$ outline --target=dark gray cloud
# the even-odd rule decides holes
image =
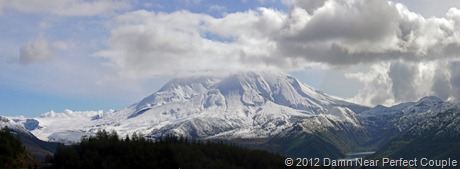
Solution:
[[[324,3],[322,7],[317,7],[312,11],[299,2],[293,4],[294,8],[289,15],[285,33],[274,38],[277,44],[279,55],[287,57],[301,58],[307,61],[342,67],[366,64],[371,66],[371,73],[361,74],[353,74],[349,77],[360,80],[364,84],[364,88],[352,99],[368,105],[383,104],[390,104],[409,101],[415,101],[426,95],[434,95],[445,99],[460,100],[460,88],[460,79],[456,72],[460,72],[455,60],[460,57],[460,10],[453,8],[447,11],[444,17],[436,17],[426,18],[419,14],[409,11],[406,6],[383,0],[368,1],[364,0],[329,0]]]
[[[295,5],[296,6],[306,10],[309,14],[313,14],[317,9],[323,6],[326,1],[327,0],[295,0],[295,1],[291,3],[294,3]]]
[[[291,57],[300,57],[310,61],[318,62],[335,65],[350,65],[362,63],[373,63],[383,61],[403,59],[403,60],[414,61],[434,60],[447,57],[453,58],[459,56],[460,47],[459,30],[460,12],[453,7],[444,18],[425,18],[418,14],[411,12],[402,4],[397,4],[384,0],[355,0],[351,1],[339,0],[329,0],[314,12],[298,12],[298,10],[311,10],[302,8],[302,1],[294,5],[297,11],[292,11],[297,13],[289,15],[286,33],[275,38],[281,55]]]
[[[418,83],[416,83],[417,79],[416,79],[419,74],[420,74],[418,66],[406,63],[399,62],[395,62],[390,65],[388,73],[389,77],[391,80],[392,84],[391,86],[392,92],[396,102],[400,102],[409,100],[416,99],[419,97],[415,89],[420,88]]]
[[[372,1],[346,1],[328,1],[328,5],[316,11],[312,16],[308,23],[304,25],[303,29],[293,34],[287,38],[294,38],[291,40],[310,42],[335,41],[333,40],[355,43],[366,41],[369,43],[376,43],[394,34],[394,31],[398,21],[398,11],[394,6],[390,6],[386,1],[376,0]]]

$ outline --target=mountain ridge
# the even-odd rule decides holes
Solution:
[[[161,89],[124,109],[106,112],[86,112],[80,113],[67,110],[61,114],[52,112],[33,119],[19,118],[15,120],[22,124],[41,139],[51,141],[56,141],[68,144],[79,142],[82,137],[90,136],[102,129],[116,131],[122,136],[137,133],[154,140],[169,135],[173,135],[195,139],[216,140],[223,140],[237,142],[245,146],[250,146],[278,152],[283,154],[300,156],[319,155],[326,157],[342,158],[346,153],[353,151],[358,147],[368,150],[376,150],[386,145],[393,139],[409,130],[426,119],[433,118],[453,105],[433,96],[425,97],[416,102],[403,103],[389,107],[383,106],[367,107],[352,103],[333,96],[328,95],[305,84],[293,77],[282,73],[254,72],[246,72],[224,76],[200,76],[176,78],[165,84]],[[319,154],[311,151],[324,151]],[[327,150],[323,147],[332,147]]]
[[[46,142],[39,139],[34,136],[28,129],[32,129],[30,128],[25,128],[29,126],[28,123],[18,123],[11,119],[7,117],[0,116],[0,129],[7,128],[11,133],[19,138],[19,140],[28,152],[37,160],[44,162],[48,156],[52,155],[56,150],[58,146],[58,143]],[[29,122],[34,120],[32,119],[27,119],[27,120],[24,121],[31,123]]]

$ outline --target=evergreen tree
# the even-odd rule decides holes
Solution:
[[[18,138],[17,138],[12,134],[8,128],[4,128],[0,130],[0,168],[3,169],[29,168],[37,168],[39,164],[36,160],[31,157],[25,150]]]
[[[21,145],[21,144],[10,132],[7,128],[5,128],[0,131],[0,168],[18,168],[20,167],[20,163],[18,159],[20,154],[24,153],[24,149]]]

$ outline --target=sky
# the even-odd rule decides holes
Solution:
[[[204,0],[52,0],[0,0],[0,115],[34,117],[49,111],[78,110],[104,110],[125,108],[156,91],[172,77],[214,73],[225,74],[244,71],[281,71],[292,75],[308,85],[325,92],[359,104],[374,106],[379,104],[388,105],[417,100],[424,96],[432,95],[454,102],[460,101],[460,1],[452,0],[255,0],[216,1]]]

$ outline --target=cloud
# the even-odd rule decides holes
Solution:
[[[36,62],[39,62],[48,60],[54,57],[50,42],[47,39],[41,35],[39,35],[39,36],[34,39],[33,39],[26,44],[26,45],[21,47],[19,51],[19,62],[25,64]]]
[[[447,66],[447,70],[450,76],[447,76],[448,80],[451,82],[447,84],[450,85],[450,86],[451,87],[446,89],[451,89],[449,93],[451,94],[453,98],[456,102],[460,102],[460,61],[456,61],[456,62],[449,63]]]
[[[319,7],[312,5],[305,5],[301,3],[315,3],[315,1],[294,1],[284,34],[274,38],[281,56],[301,58],[307,61],[322,63],[334,67],[348,67],[356,65],[370,65],[369,72],[358,72],[347,74],[348,78],[360,80],[365,86],[350,100],[367,105],[385,104],[390,105],[402,102],[415,101],[424,96],[433,95],[449,100],[460,101],[460,85],[457,74],[460,64],[456,64],[460,51],[460,10],[452,7],[443,18],[426,18],[408,10],[406,6],[382,0],[369,1],[361,0],[344,1],[338,0],[329,0]]]
[[[409,11],[404,5],[392,3],[385,0],[376,0],[372,1],[360,0],[347,1],[341,0],[329,0],[313,12],[308,12],[307,9],[302,8],[302,4],[295,4],[289,18],[287,33],[277,38],[277,44],[283,56],[298,57],[311,61],[334,65],[353,65],[359,63],[374,63],[383,61],[403,59],[411,61],[434,60],[445,57],[451,58],[458,57],[458,53],[452,52],[460,50],[459,28],[455,17],[460,16],[453,7],[445,18],[432,18],[426,19],[420,15]]]
[[[321,43],[328,42],[349,50],[352,53],[363,51],[380,51],[376,47],[368,48],[371,45],[382,45],[379,43],[391,41],[391,38],[397,33],[392,30],[396,27],[395,23],[397,20],[397,9],[388,5],[386,1],[327,1],[324,6],[316,10],[308,22],[299,30],[291,32],[291,35],[286,37],[288,41],[302,42],[307,45],[310,43]],[[366,48],[360,47],[366,44]],[[378,20],[374,18],[379,18]]]
[[[353,97],[350,100],[354,102],[359,103],[366,105],[373,105],[380,104],[391,105],[395,103],[394,97],[392,93],[392,88],[391,84],[392,82],[391,78],[387,74],[390,64],[386,63],[381,63],[372,65],[368,71],[364,72],[347,73],[345,76],[351,79],[355,79],[363,83],[364,87]]]
[[[127,2],[116,0],[100,0],[96,1],[80,0],[16,0],[12,1],[8,0],[0,0],[0,12],[3,5],[3,9],[11,8],[22,12],[37,13],[47,13],[62,16],[92,16],[104,14],[109,14],[115,11],[128,8],[130,6]]]
[[[307,11],[310,15],[314,12],[319,8],[323,6],[327,0],[295,0],[291,1],[284,1],[289,5],[296,5],[294,6],[299,7]]]
[[[417,95],[417,93],[412,89],[419,87],[417,83],[417,78],[420,73],[417,65],[410,64],[406,64],[401,62],[396,62],[391,64],[389,68],[388,75],[391,80],[392,84],[391,88],[396,102],[409,100],[418,97],[413,97]]]
[[[335,66],[352,65],[361,63],[372,64],[383,61],[403,60],[416,62],[458,57],[460,50],[460,13],[458,9],[452,8],[447,14],[445,18],[425,18],[408,10],[404,5],[382,0],[354,0],[350,1],[340,0],[330,0],[326,1],[313,0],[309,1],[293,1],[291,10],[287,13],[271,9],[263,8],[241,12],[230,13],[220,18],[184,11],[169,13],[159,13],[143,11],[131,12],[118,17],[113,25],[111,37],[109,41],[111,49],[101,52],[123,70],[136,69],[144,69],[150,67],[142,64],[151,63],[152,59],[156,60],[158,69],[165,69],[166,65],[181,65],[176,67],[177,71],[190,71],[187,67],[194,66],[201,70],[219,68],[225,63],[223,68],[228,68],[228,64],[233,65],[259,66],[264,65],[293,69],[301,69],[303,64],[312,62]],[[132,61],[145,61],[138,65]],[[258,60],[259,64],[254,65]]]
[[[222,18],[215,18],[209,15],[192,13],[187,11],[179,11],[171,13],[157,13],[140,10],[117,17],[112,26],[111,36],[108,41],[110,48],[96,54],[109,59],[110,63],[118,69],[121,76],[138,78],[194,72],[216,71],[224,72],[245,69],[258,69],[271,67],[270,49],[276,48],[274,43],[265,37],[266,34],[275,33],[282,25],[284,15],[269,9],[260,9],[256,11],[241,12],[229,14]]]
[[[221,17],[186,11],[178,11],[170,13],[152,12],[140,10],[126,13],[115,18],[109,27],[111,31],[107,49],[99,51],[96,55],[106,58],[109,64],[118,71],[118,76],[124,78],[146,78],[164,75],[211,72],[226,72],[248,70],[280,69],[290,71],[308,68],[312,65],[320,65],[332,68],[364,65],[369,68],[369,72],[357,72],[347,75],[347,77],[357,79],[364,84],[364,88],[352,99],[369,105],[380,104],[391,104],[406,101],[414,101],[425,95],[435,95],[449,99],[460,98],[452,93],[460,88],[456,74],[453,70],[456,66],[451,64],[448,70],[444,64],[450,63],[460,56],[460,10],[451,7],[444,17],[436,17],[426,18],[419,14],[410,11],[402,4],[384,0],[311,0],[307,1],[293,0],[285,0],[291,7],[287,13],[275,9],[261,8],[240,12],[229,13]],[[450,75],[443,79],[442,75]]]
[[[453,91],[451,86],[450,83],[450,75],[452,71],[448,69],[436,69],[434,72],[432,83],[433,81],[433,83],[430,90],[432,91],[432,95],[434,95],[439,97],[444,100],[448,100],[448,99],[453,97],[458,98],[460,98],[460,97],[456,96],[451,96],[452,93],[457,93],[457,91]],[[445,66],[449,66],[445,64],[441,64],[440,66],[447,67]]]
[[[394,2],[398,2],[403,3],[410,7],[411,10],[417,13],[419,13],[426,17],[433,17],[433,16],[437,17],[441,17],[445,16],[446,11],[453,7],[459,7],[460,5],[460,1],[446,0],[435,0],[437,1],[429,0],[393,0]]]
[[[403,102],[412,101],[416,101],[425,96],[432,95],[439,97],[444,100],[449,100],[455,102],[460,102],[460,72],[460,61],[458,60],[443,61],[417,62],[409,62],[395,61],[376,64],[370,70],[365,73],[360,72],[350,73],[347,74],[347,78],[354,79],[361,81],[365,87],[359,91],[357,95],[350,99],[350,100],[369,105],[383,104],[388,105],[392,105]]]

